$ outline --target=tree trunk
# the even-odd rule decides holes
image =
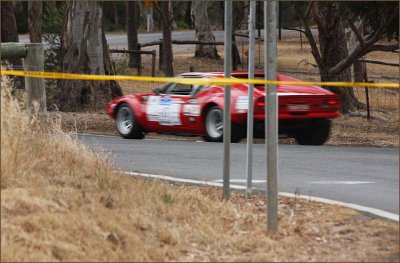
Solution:
[[[163,20],[162,18],[163,24],[162,22],[163,32],[162,31],[163,39],[163,64],[162,68],[165,75],[168,76],[174,76],[173,54],[172,47],[172,28],[173,16],[172,11],[170,7],[170,1],[163,1],[162,4],[162,12]]]
[[[242,23],[244,18],[244,6],[245,6],[244,2],[234,1],[233,4],[233,11],[232,32],[232,68],[233,70],[237,70],[238,65],[241,65],[240,53],[237,46],[236,42],[235,31],[240,29]]]
[[[236,38],[234,34],[232,34],[232,70],[234,70],[234,71],[238,69],[238,65],[242,65],[241,64],[240,54],[238,48],[236,44]]]
[[[192,28],[193,26],[192,17],[191,12],[192,14],[192,1],[188,1],[185,13],[184,19],[185,23],[190,27],[188,28]]]
[[[15,15],[15,5],[14,7],[15,2],[7,1],[1,1],[1,42],[19,42],[17,27]],[[11,77],[13,89],[24,89],[24,77]],[[9,59],[8,61],[11,65],[12,69],[18,69],[18,70],[22,69],[22,59]]]
[[[28,25],[30,41],[32,43],[42,43],[42,28],[41,30],[42,22],[42,1],[29,1],[28,4]]]
[[[135,1],[127,1],[126,4],[126,20],[128,44],[128,50],[138,50],[138,36],[139,16],[138,3]],[[128,62],[129,67],[133,67],[138,68],[139,64],[139,58],[140,54],[129,54],[129,64]]]
[[[67,3],[66,14],[62,38],[63,72],[70,73],[108,75],[112,75],[115,73],[111,63],[104,31],[103,22],[103,11],[100,2],[84,1],[76,1]],[[55,91],[54,100],[54,105],[59,109],[65,111],[76,111],[82,109],[104,109],[107,102],[115,97],[123,95],[121,89],[117,82],[113,81],[98,81],[76,80],[61,80]]]
[[[119,22],[118,7],[117,9],[118,2],[112,2],[110,3],[113,11],[113,20],[114,28],[119,28]]]
[[[15,15],[15,11],[14,2],[8,1],[2,1],[1,4],[1,42],[18,42],[18,36],[16,20]]]
[[[354,79],[353,77],[354,82],[362,82],[366,81],[367,77],[367,72],[366,63],[361,62],[360,63],[358,59],[353,65],[353,69]],[[356,34],[352,31],[351,30],[349,42],[349,46],[350,52],[357,47],[358,42],[357,39]],[[362,37],[364,34],[364,27],[361,21],[362,20],[357,20],[354,24],[356,29],[360,34]],[[363,59],[363,57],[360,58]]]
[[[193,23],[195,26],[196,38],[200,41],[215,42],[215,38],[211,30],[208,20],[208,14],[207,9],[208,3],[204,1],[196,1],[192,3],[192,9],[191,11]],[[195,57],[205,57],[213,59],[220,59],[215,45],[196,45]]]
[[[314,15],[319,15],[315,19],[321,22],[316,24],[318,25],[319,39],[322,61],[324,68],[320,69],[321,81],[338,81],[351,82],[351,72],[350,68],[343,70],[340,74],[332,75],[328,73],[330,68],[332,68],[348,56],[347,42],[345,36],[345,30],[344,30],[339,12],[337,3],[333,2],[327,3],[316,3],[319,7],[319,13]],[[354,94],[353,88],[341,87],[325,87],[328,89],[339,95],[342,101],[342,112],[346,114],[349,110],[353,111],[361,106]]]

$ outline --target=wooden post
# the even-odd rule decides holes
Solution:
[[[365,87],[366,100],[367,108],[367,120],[369,121],[371,119],[370,112],[369,97],[368,87]]]
[[[9,42],[11,43],[1,43],[1,58],[4,59],[10,59],[23,58],[26,56],[27,52],[27,48],[25,44],[19,43],[15,43]]]
[[[163,49],[163,44],[161,40],[161,43],[159,45],[159,70],[162,70],[163,60],[163,52],[164,54]]]
[[[156,59],[156,52],[155,50],[151,51],[153,52],[152,55],[152,68],[151,73],[152,77],[155,77],[155,73]]]
[[[300,38],[301,50],[303,50],[303,46],[302,35],[301,28],[302,30],[301,24],[301,22],[299,26],[300,30],[299,33],[300,31],[299,35],[300,33]]]
[[[139,52],[137,55],[137,61],[138,65],[136,66],[138,66],[137,71],[138,76],[142,75],[142,64],[141,55]],[[137,48],[138,52],[139,51],[141,50],[141,46],[140,43],[138,43]]]
[[[39,105],[39,112],[44,115],[47,115],[46,96],[44,78],[37,78],[25,77],[25,85],[27,94],[27,98],[29,107],[33,107],[33,105],[36,101]],[[43,43],[33,43],[31,44],[26,44],[27,49],[27,53],[25,59],[23,60],[24,70],[27,71],[44,71],[43,47]]]

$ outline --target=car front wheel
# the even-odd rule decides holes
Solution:
[[[217,106],[213,106],[207,111],[205,121],[206,135],[204,139],[209,142],[223,142],[223,113],[222,109]],[[242,128],[238,125],[232,122],[231,131],[231,142],[236,143],[240,141],[242,137]]]
[[[143,129],[137,121],[134,115],[134,113],[132,109],[128,104],[124,103],[118,107],[116,117],[116,124],[118,133],[124,138],[127,139],[140,139],[144,138],[144,133]]]
[[[298,130],[294,136],[297,142],[302,145],[321,145],[325,143],[329,138],[330,133],[331,121],[329,120],[315,120],[308,125],[304,128]]]

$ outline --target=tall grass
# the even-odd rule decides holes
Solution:
[[[398,251],[398,224],[365,218],[353,210],[304,201],[279,198],[280,231],[276,234],[268,233],[265,228],[265,201],[263,195],[245,199],[240,193],[232,193],[231,201],[221,200],[221,192],[216,189],[164,184],[159,182],[126,177],[113,172],[112,164],[103,156],[94,154],[60,130],[59,120],[49,120],[46,127],[37,115],[21,109],[19,103],[11,96],[2,78],[1,106],[1,261],[218,261],[385,261]]]

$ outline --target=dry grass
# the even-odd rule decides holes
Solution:
[[[365,216],[353,210],[304,200],[285,198],[279,198],[279,231],[275,234],[265,231],[265,199],[263,195],[256,195],[247,199],[240,193],[233,193],[230,201],[221,200],[221,191],[216,189],[179,185],[172,185],[160,182],[126,177],[112,172],[113,168],[103,155],[96,155],[61,131],[59,122],[48,122],[46,132],[37,116],[29,114],[19,108],[18,101],[11,99],[2,82],[1,111],[1,261],[248,261],[393,261],[399,256],[399,224]]]

